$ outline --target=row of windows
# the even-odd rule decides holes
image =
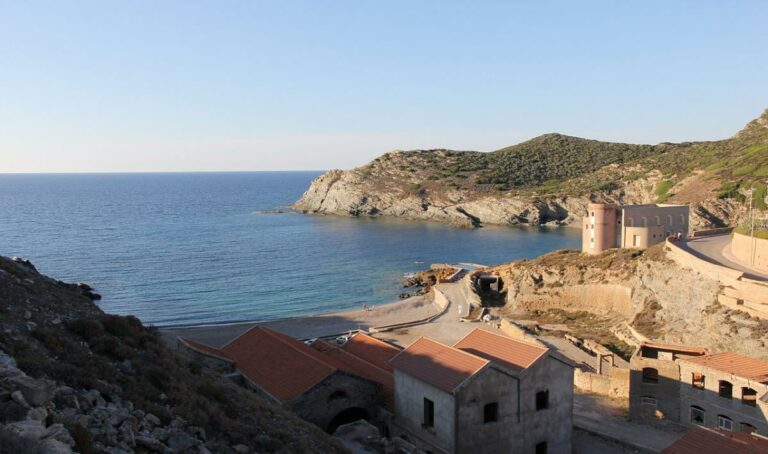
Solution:
[[[640,227],[648,227],[648,218],[644,216],[640,218]],[[674,226],[674,219],[672,215],[667,215],[667,223],[666,225],[670,227]],[[626,227],[634,227],[634,218],[630,217],[627,217]],[[655,224],[657,226],[661,226],[661,216],[654,216]],[[680,215],[680,220],[679,225],[684,227],[686,223],[684,215]],[[620,218],[616,223],[621,224]]]
[[[423,400],[423,418],[422,425],[426,428],[434,427],[434,402],[426,397]],[[492,402],[484,405],[483,412],[483,423],[486,424],[499,421],[499,406],[497,402]],[[536,411],[548,409],[549,407],[549,395],[548,390],[536,392],[535,401]]]
[[[690,421],[691,423],[703,426],[705,423],[705,418],[706,412],[703,408],[696,406],[690,406]],[[724,415],[717,415],[717,427],[724,430],[733,431],[734,429],[734,423],[732,419]],[[738,429],[742,432],[751,433],[755,431],[755,427],[749,423],[741,422]]]
[[[757,398],[757,391],[748,387],[741,387],[741,400],[743,404],[754,407],[756,406]],[[658,370],[654,368],[642,368],[642,382],[648,384],[657,384],[659,380]],[[718,395],[724,398],[733,399],[733,384],[725,380],[719,380],[718,385]],[[691,384],[694,389],[705,389],[706,377],[700,373],[692,373]]]

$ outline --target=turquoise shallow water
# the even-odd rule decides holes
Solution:
[[[41,272],[63,280],[88,282],[104,296],[99,305],[107,312],[136,315],[146,323],[165,325],[271,319],[359,307],[363,301],[376,305],[398,299],[402,274],[418,270],[433,262],[468,262],[492,264],[536,256],[555,249],[580,247],[580,233],[575,229],[525,229],[490,227],[474,230],[455,229],[441,224],[304,215],[295,213],[271,214],[259,212],[294,203],[319,172],[257,172],[245,173],[0,175],[0,255],[18,255],[32,260]]]

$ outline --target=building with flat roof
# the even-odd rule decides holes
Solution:
[[[504,336],[476,329],[451,347],[422,336],[390,361],[394,369],[395,391],[395,430],[402,430],[440,450],[451,453],[470,453],[525,452],[541,454],[571,452],[573,396],[573,365],[553,354],[547,348],[517,341]]]
[[[687,236],[689,227],[689,208],[685,205],[675,205],[659,204],[618,206],[604,203],[589,203],[588,208],[588,214],[583,219],[582,251],[591,254],[598,254],[610,248],[645,248],[661,242],[673,235]]]

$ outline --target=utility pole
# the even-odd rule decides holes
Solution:
[[[750,188],[750,207],[749,211],[750,225],[750,265],[754,266],[754,257],[755,253],[756,239],[754,236],[754,228],[753,205],[753,200],[754,188]]]

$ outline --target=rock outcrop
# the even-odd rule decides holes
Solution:
[[[506,225],[578,225],[590,200],[622,204],[683,203],[691,205],[691,226],[696,229],[734,225],[746,214],[746,196],[753,188],[760,198],[754,206],[766,207],[765,176],[768,170],[768,111],[761,116],[732,138],[716,142],[646,145],[613,144],[553,134],[548,134],[508,148],[489,153],[437,150],[397,151],[385,154],[362,167],[346,171],[332,170],[315,179],[293,208],[308,213],[374,217],[385,216],[414,220],[437,221],[470,228],[485,224]]]
[[[614,249],[597,256],[588,256],[575,251],[557,251],[533,260],[524,260],[491,268],[487,272],[499,275],[504,283],[506,303],[504,312],[510,316],[521,317],[532,311],[563,310],[570,313],[587,312],[613,320],[612,331],[625,331],[627,325],[649,339],[664,342],[702,346],[715,351],[732,351],[768,360],[768,320],[761,320],[741,311],[728,308],[718,303],[718,296],[723,290],[719,282],[680,266],[666,257],[664,245],[657,245],[645,251],[638,251]]]
[[[93,289],[85,284],[69,284],[43,276],[28,260],[0,257],[0,452],[54,454],[75,452],[86,453],[234,453],[269,452],[345,452],[344,447],[319,429],[209,370],[195,360],[169,349],[154,330],[145,327],[135,318],[104,314],[93,302]]]

